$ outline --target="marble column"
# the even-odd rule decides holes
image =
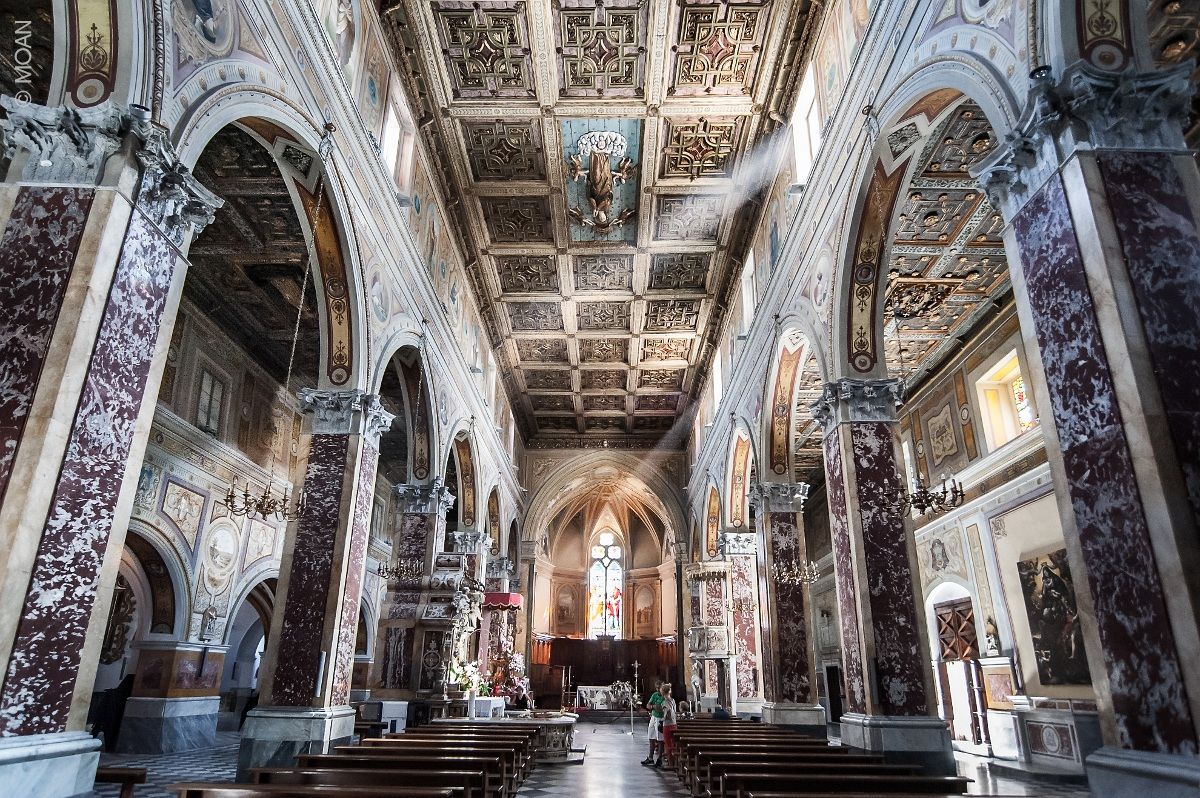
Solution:
[[[8,216],[0,240],[0,433],[0,604],[0,662],[5,670],[0,695],[0,781],[17,794],[66,795],[89,789],[97,760],[96,743],[83,730],[127,520],[150,423],[158,381],[187,264],[180,252],[221,203],[180,165],[162,129],[150,123],[143,108],[130,113],[109,104],[81,111],[17,103],[3,99],[8,115],[0,124],[15,152],[0,201]]]
[[[759,634],[762,621],[757,593],[758,578],[756,556],[758,551],[757,532],[742,527],[729,529],[719,536],[719,550],[729,564],[729,600],[728,605],[732,644],[733,668],[732,698],[736,701],[734,708],[738,713],[756,714],[761,711],[762,696],[760,687],[762,664]]]
[[[1200,519],[1200,283],[1200,172],[1181,135],[1193,91],[1186,65],[1171,71],[1107,73],[1080,62],[1066,69],[1058,81],[1045,68],[1034,73],[1026,110],[1003,146],[974,172],[1008,222],[1006,241],[1022,328],[1027,343],[1072,570],[1087,576],[1075,582],[1106,746],[1086,760],[1093,792],[1108,796],[1176,794],[1182,783],[1196,784],[1200,693],[1200,642],[1197,526]]]
[[[348,704],[357,624],[373,500],[380,433],[389,426],[393,417],[380,406],[378,397],[356,390],[337,391],[306,389],[299,392],[300,405],[311,425],[309,454],[303,486],[306,502],[298,520],[289,526],[288,540],[282,561],[277,603],[260,680],[261,704],[249,713],[243,729],[238,766],[239,778],[245,777],[249,768],[293,763],[299,753],[327,753],[333,746],[350,741],[355,713]]]
[[[810,610],[806,605],[805,586],[780,583],[773,578],[773,567],[777,564],[805,565],[807,555],[803,527],[803,504],[808,488],[807,484],[760,483],[754,487],[749,501],[755,506],[761,544],[758,554],[759,591],[762,608],[761,621],[763,647],[764,693],[763,722],[796,727],[811,735],[826,736],[827,730],[825,709],[816,700],[813,678],[816,668]]]
[[[442,683],[432,677],[442,664],[441,655],[449,622],[449,598],[459,584],[452,566],[461,564],[461,558],[442,553],[446,512],[455,499],[438,478],[431,484],[399,484],[393,487],[394,526],[393,551],[398,561],[419,565],[419,575],[412,579],[390,579],[382,601],[373,670],[370,680],[373,697],[387,702],[412,700],[424,680],[427,694],[440,693]],[[423,655],[428,647],[432,653],[427,662]]]
[[[171,753],[210,747],[215,745],[220,700],[219,693],[227,647],[198,642],[147,640],[134,645],[138,650],[137,668],[132,693],[126,704],[117,743],[118,753]]]
[[[939,772],[954,772],[948,726],[936,715],[925,637],[926,632],[917,573],[914,538],[905,523],[903,511],[894,501],[900,482],[894,439],[898,381],[841,379],[826,385],[822,397],[811,408],[824,429],[824,452],[840,619],[847,712],[841,718],[842,743],[888,756],[889,760],[917,762]]]

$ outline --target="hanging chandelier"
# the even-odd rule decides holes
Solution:
[[[389,580],[412,581],[419,578],[422,574],[422,561],[417,558],[400,558],[386,563],[382,562],[378,565],[376,573],[383,578]]]
[[[306,507],[306,496],[303,487],[293,502],[289,488],[285,483],[281,498],[276,498],[274,490],[274,474],[279,446],[272,444],[270,463],[267,469],[267,482],[260,494],[252,495],[248,481],[239,493],[236,475],[226,491],[224,504],[232,516],[258,516],[264,520],[297,521],[303,514]],[[309,256],[306,260],[300,290],[283,389],[286,395],[291,395],[290,386],[307,288],[316,250],[315,236],[319,225],[324,195],[323,186],[325,177],[323,171],[316,187],[317,199],[311,227],[313,239],[309,242]],[[332,142],[332,125],[328,123],[321,147],[324,162],[326,142]]]
[[[795,560],[772,563],[771,572],[774,583],[791,586],[812,585],[821,578],[821,572],[819,566],[811,560],[807,560],[802,563]]]
[[[931,489],[918,474],[911,491],[900,487],[890,501],[893,506],[905,511],[912,510],[923,516],[930,513],[947,511],[961,506],[965,499],[965,493],[960,483],[952,478],[948,480],[944,474],[940,476],[941,482],[940,489]]]

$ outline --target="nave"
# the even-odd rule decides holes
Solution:
[[[645,750],[645,718],[638,717],[633,735],[625,717],[597,723],[580,723],[576,732],[576,747],[586,747],[586,754],[578,764],[546,765],[536,768],[516,794],[519,798],[640,798],[648,796],[667,798],[690,798],[691,793],[671,769],[657,770],[637,765]],[[170,784],[201,781],[231,782],[236,774],[238,735],[227,731],[218,735],[217,745],[210,749],[182,753],[154,755],[104,755],[100,766],[148,769],[148,783],[136,789],[138,798],[176,798],[176,794],[166,789]],[[959,775],[973,779],[965,794],[975,796],[1037,796],[1041,798],[1086,798],[1090,795],[1082,786],[993,774],[987,760],[960,753],[957,757]],[[119,788],[114,785],[100,785],[88,798],[119,798]]]

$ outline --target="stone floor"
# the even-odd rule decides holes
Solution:
[[[655,770],[638,764],[647,752],[643,726],[638,723],[637,734],[630,736],[628,723],[597,724],[581,723],[576,729],[575,748],[587,747],[581,764],[539,766],[517,795],[521,798],[609,798],[613,796],[686,798],[687,794],[672,772]],[[180,781],[232,781],[236,767],[238,737],[235,732],[221,732],[215,748],[167,755],[103,755],[102,764],[115,766],[146,767],[149,772],[149,783],[137,789],[136,798],[171,798],[165,787]],[[969,794],[980,796],[1037,796],[1041,798],[1088,798],[1088,791],[1066,785],[1030,782],[992,775],[985,760],[959,756],[959,772],[974,779]],[[115,786],[101,785],[91,798],[116,798],[118,792]]]

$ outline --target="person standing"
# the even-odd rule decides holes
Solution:
[[[668,766],[673,763],[674,749],[674,738],[677,726],[677,710],[676,703],[671,694],[672,688],[670,684],[664,684],[660,690],[663,696],[663,733],[662,754],[654,764],[656,768],[662,767],[665,759]]]
[[[649,747],[649,755],[640,763],[644,765],[653,765],[657,757],[661,759],[662,730],[664,698],[660,687],[646,701],[645,706],[650,714],[647,736]]]

